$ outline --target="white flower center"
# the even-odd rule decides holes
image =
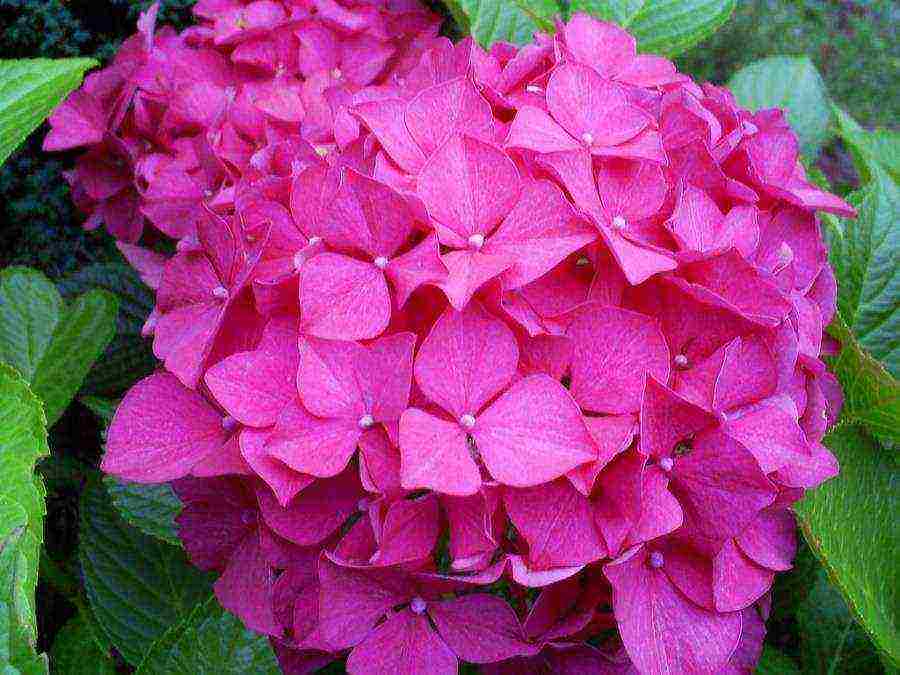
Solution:
[[[593,135],[589,132],[585,132],[581,137],[582,141],[587,145],[592,145],[594,141]]]
[[[466,413],[461,416],[459,420],[460,425],[467,429],[471,429],[475,426],[476,420],[473,414]]]
[[[758,127],[750,121],[744,121],[742,124],[742,129],[745,135],[752,135],[758,132]]]
[[[480,250],[484,244],[485,240],[485,235],[478,233],[470,236],[468,240],[468,243],[471,248],[475,250]]]
[[[378,268],[384,270],[387,266],[389,261],[387,257],[379,256],[374,259],[374,265]]]
[[[334,68],[331,73],[334,79],[341,79],[343,74],[342,75],[342,71],[338,68]]]
[[[658,551],[655,551],[650,554],[649,561],[650,566],[656,569],[662,568],[664,564],[664,558],[662,553]]]
[[[659,465],[664,471],[669,472],[673,469],[674,465],[673,459],[669,457],[665,457],[660,460]]]
[[[541,87],[534,85],[529,85],[525,87],[527,93],[539,94],[543,92],[543,90]]]
[[[621,230],[625,229],[627,225],[626,219],[622,216],[615,216],[612,220],[612,224],[615,229]]]
[[[225,431],[230,432],[237,426],[237,422],[232,416],[226,416],[222,418],[221,423],[222,427]]]
[[[223,286],[219,285],[212,290],[212,295],[217,298],[223,300],[227,299],[229,296],[228,290]]]
[[[683,354],[679,354],[674,357],[674,363],[677,368],[682,370],[687,368],[689,364],[688,358]]]
[[[358,424],[361,429],[367,429],[373,426],[375,423],[373,416],[369,414],[365,414],[359,419]]]
[[[417,596],[412,599],[410,603],[410,609],[416,614],[420,615],[424,613],[426,609],[427,605],[426,601],[420,597]]]

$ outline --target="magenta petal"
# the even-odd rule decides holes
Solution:
[[[604,571],[613,588],[613,604],[621,638],[636,668],[643,673],[662,675],[669,673],[714,673],[725,664],[738,644],[742,625],[740,613],[719,614],[702,609],[683,597],[668,579],[662,569],[656,569],[650,565],[650,554],[645,547],[624,559],[605,566]]]
[[[283,339],[274,340],[252,352],[242,352],[228,357],[211,367],[205,375],[205,382],[211,393],[230,415],[243,424],[255,427],[273,426],[279,414],[296,396],[295,376],[298,362],[296,338],[290,339],[286,334]]]
[[[610,232],[608,228],[601,228],[602,232],[606,241],[629,283],[633,285],[639,285],[656,274],[673,270],[678,266],[675,260],[668,254],[636,244],[621,236],[616,232]]]
[[[56,108],[49,118],[51,130],[44,139],[43,148],[45,152],[59,151],[98,144],[103,140],[107,127],[107,120],[102,107],[95,98],[81,88],[71,93],[65,101]]]
[[[802,464],[807,462],[810,452],[809,445],[795,418],[779,406],[770,401],[753,408],[734,418],[729,418],[725,425],[726,432],[735,438],[753,454],[764,472],[769,473],[791,464]]]
[[[344,250],[363,250],[374,258],[380,256],[390,257],[406,242],[411,233],[413,217],[405,199],[390,187],[348,167],[342,174],[340,188],[331,205],[319,222],[317,232],[328,244]]]
[[[609,463],[605,471],[600,473],[597,483],[597,496],[595,502],[595,518],[606,543],[611,556],[621,553],[628,536],[639,519],[641,512],[642,484],[642,474],[647,459],[636,450],[631,450],[621,454]]]
[[[520,380],[478,417],[472,434],[485,465],[492,476],[500,482],[510,486],[525,487],[541,484],[563,475],[575,467],[596,457],[596,451],[576,403],[560,383],[545,375],[538,374]]]
[[[265,559],[260,548],[258,534],[254,531],[244,538],[233,554],[223,574],[216,582],[214,586],[215,595],[223,607],[239,617],[248,628],[269,635],[278,636],[283,632],[275,617],[273,596],[274,572]]]
[[[343,340],[325,340],[303,337],[299,344],[299,369],[297,375],[297,387],[305,409],[314,415],[327,418],[340,418],[357,422],[364,414],[370,412],[359,376],[363,371],[366,348],[357,343]]]
[[[797,548],[797,528],[794,517],[788,509],[775,510],[767,509],[758,514],[754,520],[736,539],[736,543],[749,558],[761,566],[777,571],[785,571],[791,568]]]
[[[493,131],[493,119],[490,105],[478,91],[473,81],[468,77],[462,77],[437,84],[422,91],[408,104],[405,115],[406,126],[418,146],[429,156],[436,151],[445,140],[454,133],[466,133],[484,139],[490,139]]]
[[[226,440],[221,416],[200,394],[186,388],[171,374],[159,373],[142,380],[129,391],[118,408],[109,429],[106,450],[102,465],[104,471],[128,480],[143,482],[164,482],[185,476],[198,461],[219,450]]]
[[[608,463],[617,455],[626,450],[631,443],[637,428],[635,415],[612,415],[601,417],[586,417],[584,420],[598,453],[597,458],[574,469],[567,474],[570,481],[582,494],[589,495],[599,474]]]
[[[267,430],[244,429],[240,434],[240,446],[242,455],[248,464],[256,474],[266,482],[275,494],[280,505],[284,507],[301,491],[314,482],[315,478],[311,475],[300,473],[271,457],[266,447],[271,432]]]
[[[400,484],[400,452],[392,443],[384,429],[375,428],[360,436],[359,445],[360,474],[362,483],[368,492],[379,493],[391,497],[402,493],[402,488]]]
[[[621,217],[630,222],[646,219],[656,214],[663,204],[669,188],[660,165],[650,162],[611,158],[597,162],[596,177],[598,192],[603,206],[610,218]]]
[[[424,560],[430,556],[437,542],[440,528],[438,501],[434,493],[415,500],[400,500],[390,506],[384,519],[382,527],[380,548],[371,561],[374,565],[385,566]]]
[[[515,205],[520,189],[518,171],[512,161],[499,148],[467,136],[455,136],[450,139],[431,157],[418,178],[418,193],[432,218],[464,240],[477,233],[486,237],[495,226]]]
[[[471,663],[490,663],[521,655],[531,654],[538,650],[526,642],[522,628],[512,608],[501,598],[481,593],[477,593],[450,600],[431,603],[426,608],[441,637],[460,658]]]
[[[689,453],[675,459],[672,488],[692,522],[706,536],[723,540],[740,534],[761,510],[772,503],[777,493],[775,486],[766,477],[753,456],[746,448],[722,431],[704,431],[697,436]]]
[[[577,216],[558,187],[547,181],[525,182],[519,200],[484,246],[483,253],[505,256],[514,260],[513,266],[502,277],[505,290],[518,288],[540,277],[562,261],[571,253],[585,246],[597,237],[596,229]]]
[[[481,476],[478,468],[471,456],[464,431],[458,423],[445,421],[415,408],[411,408],[402,414],[400,422],[401,477],[403,487],[407,489],[427,488],[446,494],[462,496],[476,494],[481,484]]]
[[[410,589],[408,580],[399,572],[386,569],[357,569],[340,566],[323,556],[319,562],[320,597],[325,601],[320,604],[320,627],[323,637],[337,649],[350,647],[362,641],[382,615],[394,606],[410,600]]]
[[[375,135],[380,143],[395,162],[407,172],[415,174],[419,172],[425,162],[425,155],[412,138],[404,122],[405,102],[398,99],[366,102],[356,106],[352,110]]]
[[[440,256],[438,239],[436,234],[432,232],[423,240],[409,251],[398,257],[391,259],[385,271],[395,290],[397,307],[403,307],[411,294],[420,286],[424,284],[438,284],[446,281],[448,271]]]
[[[210,352],[224,315],[224,305],[220,303],[204,303],[183,306],[164,313],[159,318],[155,327],[153,348],[155,355],[165,363],[166,368],[187,386],[195,387],[199,381],[202,374],[203,367]]]
[[[634,37],[621,27],[607,22],[598,20],[583,12],[575,12],[562,31],[566,46],[576,61],[587,65],[605,77],[612,77],[630,65],[636,57],[636,42]]]
[[[309,260],[302,268],[300,276],[301,331],[325,339],[356,340],[376,337],[388,326],[391,313],[390,296],[383,273],[374,265],[333,253],[322,253]]]
[[[326,477],[338,475],[346,466],[355,451],[362,431],[356,419],[338,418],[322,418],[311,415],[298,403],[294,402],[283,410],[266,447],[267,452],[295,471],[316,476]]]
[[[471,302],[462,313],[448,308],[436,322],[419,349],[414,368],[416,380],[426,396],[458,419],[465,414],[474,415],[510,382],[516,372],[518,349],[514,335],[503,322],[493,317],[478,304]]]
[[[684,188],[679,197],[676,208],[668,224],[674,237],[682,250],[702,252],[704,253],[712,250],[721,244],[722,234],[725,218],[714,202],[706,192],[690,185]]]
[[[684,514],[682,506],[669,489],[669,480],[665,473],[657,466],[645,466],[641,478],[641,512],[633,530],[629,536],[628,543],[633,544],[652,540],[674,531],[681,527],[684,520]]]
[[[455,675],[457,671],[457,659],[453,652],[431,627],[426,617],[405,609],[392,615],[352,651],[347,661],[347,672],[353,675]]]
[[[716,410],[730,409],[765,399],[774,393],[778,384],[777,366],[770,349],[760,337],[751,336],[743,339],[738,338],[726,347],[721,370],[715,383],[713,405]]]
[[[641,403],[640,423],[641,427],[641,452],[647,456],[662,457],[670,454],[676,443],[700,430],[718,424],[718,418],[714,415],[677,394],[651,376],[647,378]]]
[[[640,406],[642,389],[647,375],[666,381],[669,373],[669,352],[657,319],[619,308],[590,305],[580,310],[577,317],[568,327],[568,334],[572,339],[572,394],[583,408],[597,412],[620,413],[636,412]]]
[[[714,592],[716,609],[721,612],[736,611],[748,607],[755,602],[770,589],[775,575],[773,571],[757,565],[743,554],[733,540],[729,539],[724,544],[714,560]]]
[[[548,153],[578,150],[583,146],[571,137],[552,117],[542,110],[529,106],[524,106],[518,110],[510,128],[505,145],[511,148],[531,150],[541,153]]]
[[[278,535],[300,546],[312,546],[323,541],[345,522],[348,517],[357,510],[359,499],[364,495],[356,473],[351,467],[342,474],[330,479],[320,479],[297,495],[285,509],[281,507],[267,488],[257,490],[257,496],[262,514],[266,522]]]
[[[528,543],[528,563],[530,568],[538,570],[589,564],[606,556],[606,548],[594,524],[593,510],[589,501],[566,480],[559,479],[536,487],[523,489],[509,488],[504,489],[504,503],[511,520]]]
[[[497,547],[497,542],[494,533],[494,518],[498,505],[496,490],[490,491],[483,488],[481,492],[465,497],[445,495],[440,498],[449,524],[449,547],[454,569],[467,569],[472,562],[477,563],[490,556]]]
[[[451,251],[443,256],[443,262],[447,270],[447,278],[436,284],[444,292],[453,308],[459,311],[463,311],[475,293],[488,281],[498,276],[510,268],[513,264],[513,257],[505,255],[493,255],[476,251]]]

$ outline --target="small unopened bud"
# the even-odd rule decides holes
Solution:
[[[585,132],[581,137],[582,141],[587,145],[592,145],[594,141],[593,135],[589,132]]]
[[[331,72],[332,77],[335,79],[341,79],[343,74],[341,70],[338,68],[334,68]]]
[[[306,259],[303,251],[299,251],[294,254],[293,259],[293,266],[295,271],[299,271],[302,267]]]
[[[227,432],[233,431],[236,427],[238,423],[233,417],[229,416],[224,416],[221,421],[222,428]]]
[[[373,426],[375,422],[373,416],[369,414],[365,414],[359,419],[358,424],[361,429],[367,429]]]
[[[313,246],[317,245],[322,242],[322,238],[318,236],[313,236],[308,239],[308,246]]]
[[[612,224],[615,229],[621,230],[625,229],[627,225],[626,219],[622,216],[615,216],[612,220]]]
[[[664,558],[662,553],[658,551],[655,551],[650,554],[649,561],[650,566],[656,569],[662,568],[664,564]]]
[[[742,124],[742,129],[745,135],[755,135],[758,131],[758,127],[750,121],[745,120]]]
[[[381,256],[377,256],[373,262],[375,266],[382,270],[386,268],[388,264],[388,258]]]
[[[204,189],[204,195],[207,199],[211,198],[214,194],[214,191],[210,189],[206,189],[205,191]]]
[[[540,94],[544,91],[541,87],[534,85],[529,85],[525,87],[526,92],[536,94]]]
[[[576,266],[581,267],[586,266],[590,264],[590,260],[586,257],[584,256],[580,256],[576,261]]]
[[[677,354],[674,358],[674,364],[677,369],[683,370],[687,369],[689,365],[689,361],[685,354]]]
[[[314,147],[316,154],[321,157],[325,157],[328,153],[328,149],[326,146],[318,145]]]
[[[426,601],[420,597],[416,596],[411,600],[410,605],[410,609],[416,614],[420,615],[424,613],[427,607]]]
[[[674,466],[674,462],[672,458],[668,457],[664,457],[659,461],[659,465],[662,470],[666,472],[670,472]]]
[[[212,295],[221,300],[226,300],[229,296],[228,290],[223,286],[220,285],[215,287],[212,291]]]
[[[363,498],[358,501],[357,508],[358,511],[364,512],[368,511],[369,507],[369,499]]]
[[[468,242],[470,247],[476,250],[480,250],[484,244],[485,238],[483,234],[477,233],[479,234],[474,234],[469,237]]]
[[[466,413],[461,416],[459,421],[460,425],[467,429],[471,429],[475,426],[476,420],[473,414]]]

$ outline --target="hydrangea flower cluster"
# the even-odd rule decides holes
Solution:
[[[69,179],[93,226],[103,221],[158,295],[145,329],[163,366],[128,392],[111,424],[103,470],[130,481],[171,482],[183,502],[180,533],[193,564],[221,573],[214,587],[220,602],[253,629],[270,635],[286,673],[307,672],[345,655],[350,674],[456,673],[459,662],[481,664],[485,673],[750,673],[761,652],[773,576],[790,568],[796,546],[791,504],[839,469],[821,440],[841,409],[841,390],[819,357],[836,348],[822,333],[834,314],[836,290],[815,210],[853,215],[852,207],[808,182],[798,161],[798,144],[781,111],[742,111],[726,89],[694,83],[663,58],[637,54],[633,37],[617,27],[580,14],[522,48],[500,42],[488,50],[438,37],[436,17],[407,3],[324,0],[200,0],[197,26],[180,35],[154,28],[151,11],[111,67],[92,76],[54,115],[48,148],[89,146]],[[160,233],[178,241],[170,258],[136,244]]]

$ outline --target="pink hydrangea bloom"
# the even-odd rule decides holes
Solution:
[[[271,639],[286,673],[305,673],[344,656],[351,674],[455,673],[461,660],[493,673],[750,673],[760,655],[773,576],[790,568],[797,544],[790,505],[839,470],[821,439],[840,413],[841,390],[821,359],[836,348],[822,336],[834,313],[836,292],[815,210],[852,215],[852,207],[808,183],[798,161],[796,138],[779,110],[748,113],[723,88],[695,84],[661,56],[638,55],[628,32],[581,14],[522,49],[501,42],[486,52],[469,39],[454,45],[437,35],[438,19],[411,1],[358,3],[347,0],[203,0],[194,7],[199,24],[181,34],[155,28],[152,11],[110,67],[95,74],[53,116],[47,149],[87,148],[70,177],[78,203],[120,240],[120,249],[157,295],[147,326],[161,369],[128,392],[112,422],[103,470],[133,482],[172,482],[182,499],[181,536],[195,565],[220,573],[215,592],[224,606]],[[168,259],[151,249],[160,233],[178,242]]]

